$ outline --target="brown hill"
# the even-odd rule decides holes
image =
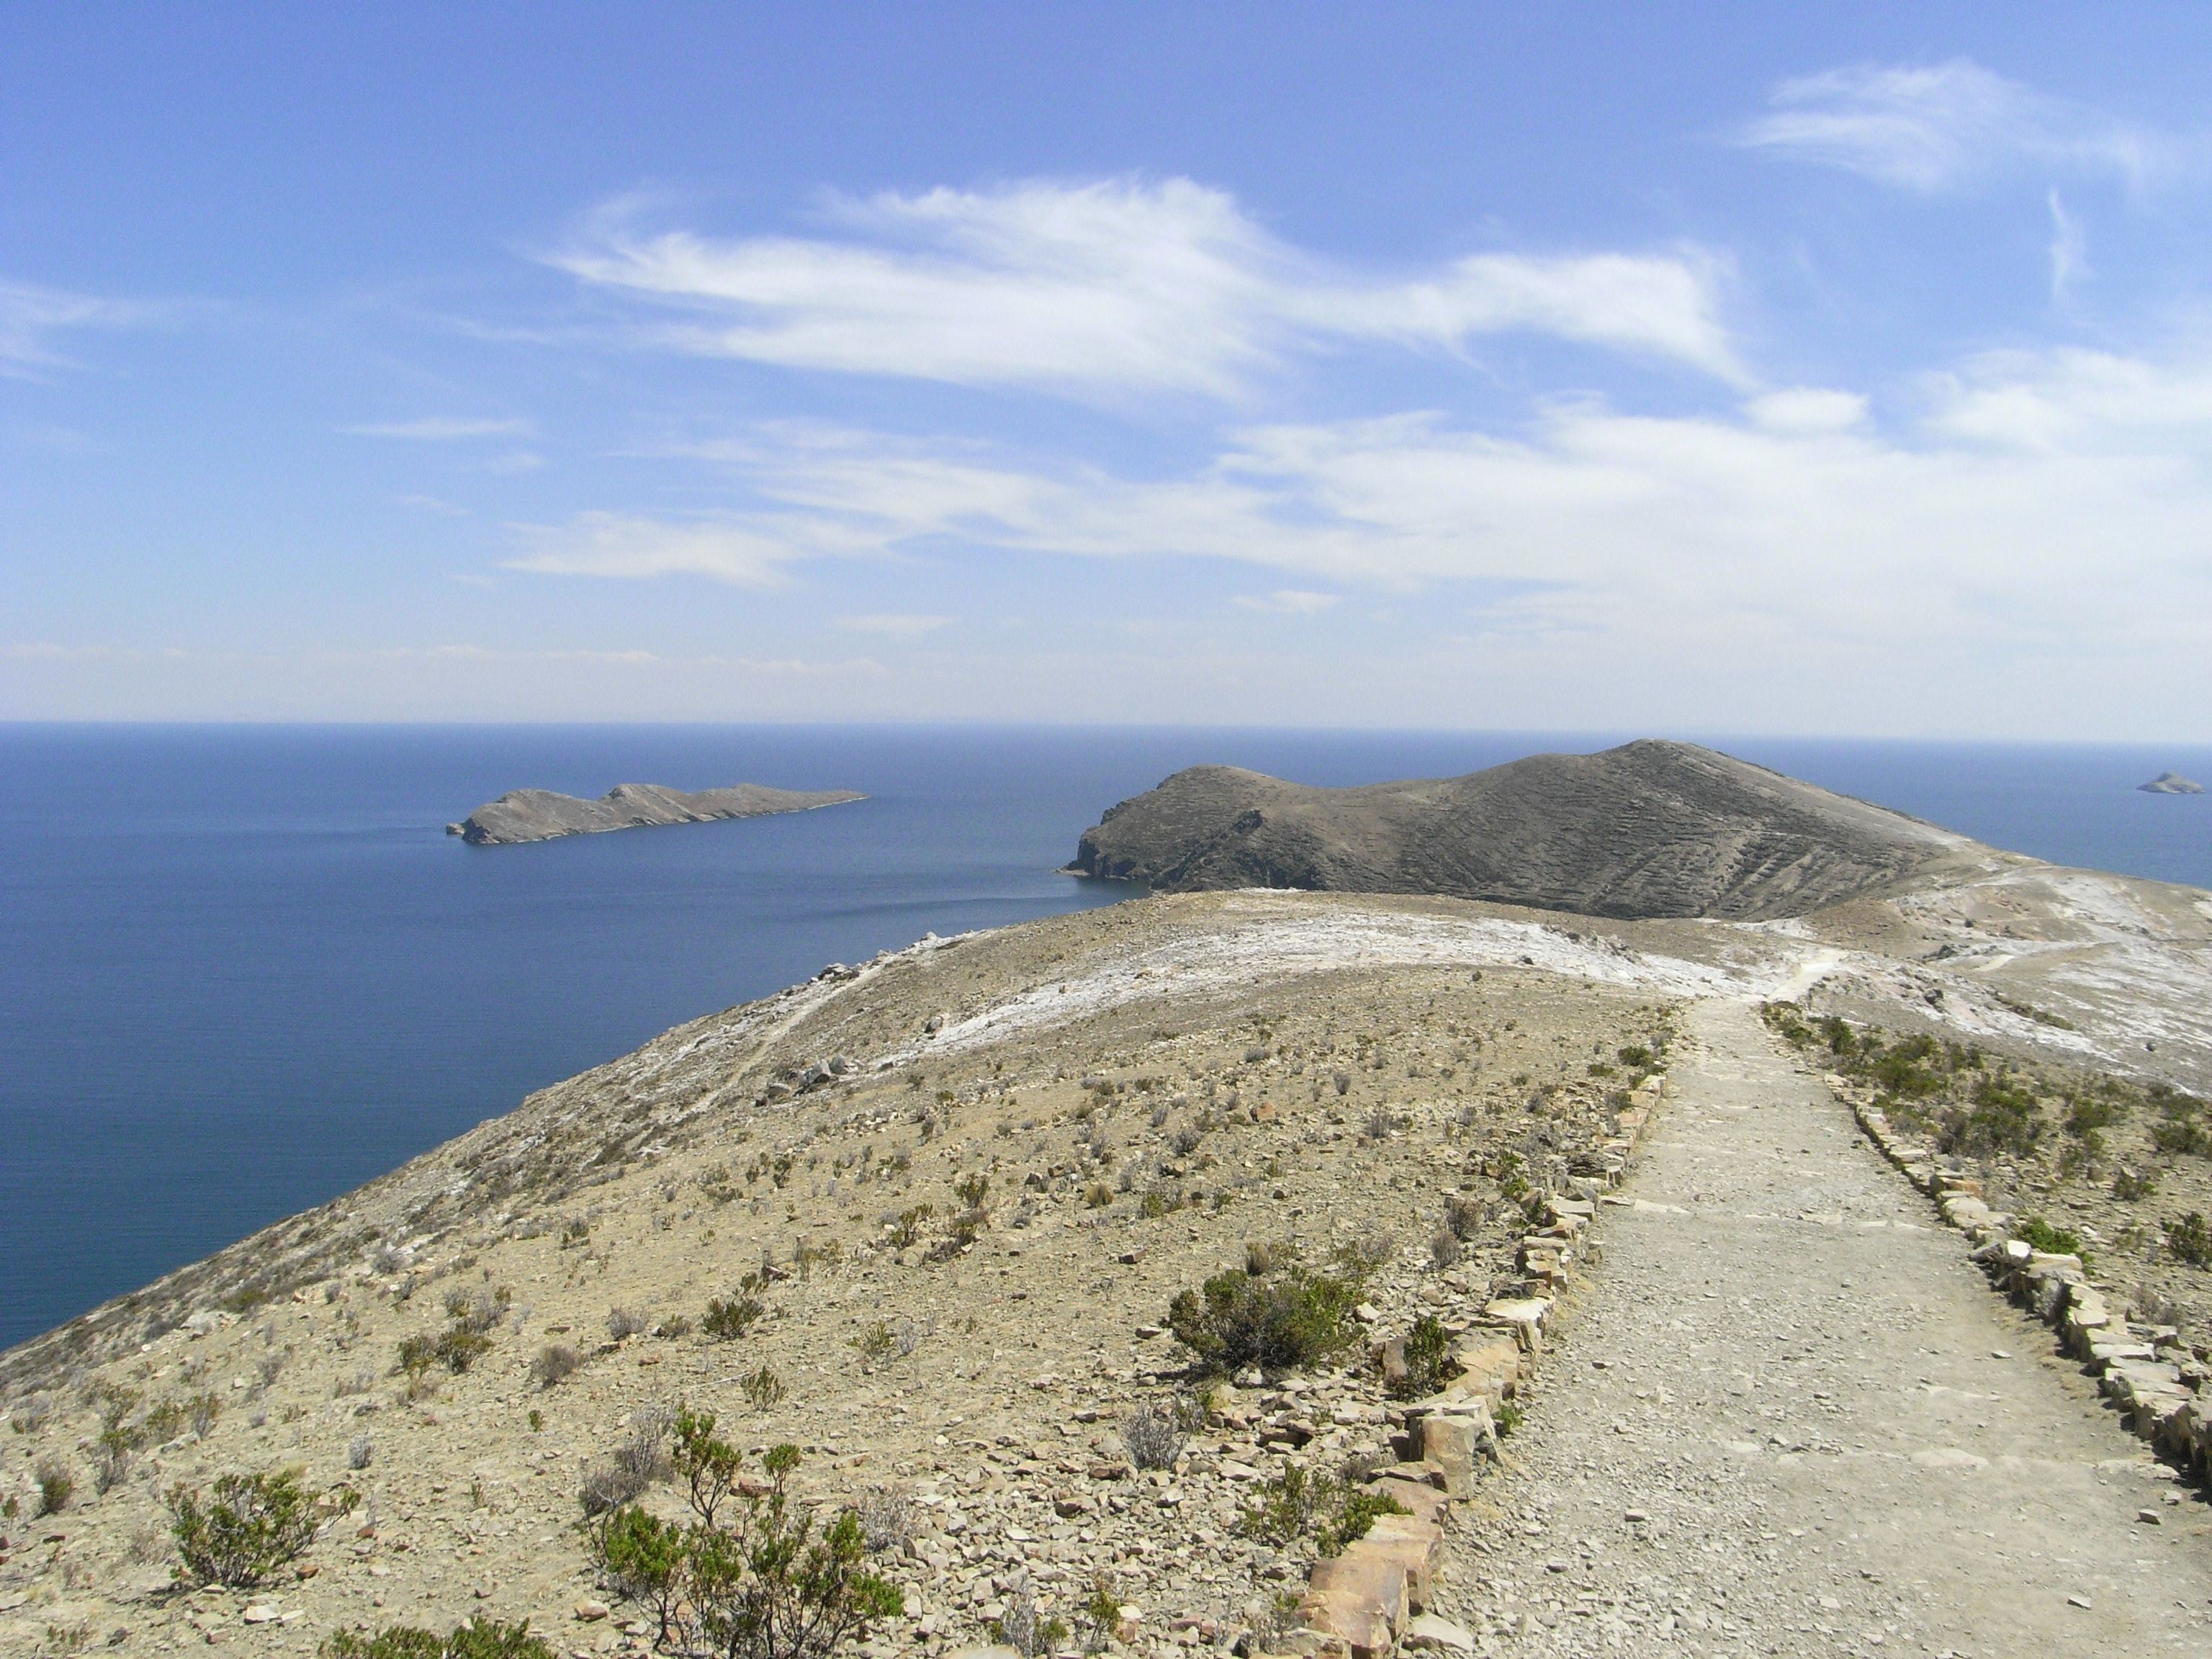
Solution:
[[[1593,755],[1541,754],[1453,779],[1404,781],[1343,788],[1313,787],[1228,766],[1194,766],[1109,811],[1081,839],[1072,872],[1141,881],[1170,891],[1261,887],[1446,895],[1614,917],[1695,916],[1752,920],[1796,914],[1933,873],[1983,850],[1963,836],[1691,744],[1644,739]]]

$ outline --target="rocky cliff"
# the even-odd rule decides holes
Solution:
[[[1793,915],[1978,860],[1990,851],[1948,830],[1695,745],[1646,739],[1594,755],[1540,755],[1450,780],[1395,781],[1349,788],[1317,788],[1226,766],[1193,767],[1114,808],[1082,836],[1072,871],[1182,890],[1267,887],[1446,895],[1615,917],[1698,916],[1752,920]]]
[[[865,799],[855,791],[793,791],[749,783],[689,793],[658,785],[621,784],[596,801],[536,788],[509,791],[447,830],[474,845],[507,844],[539,841],[568,835],[734,818],[801,811]]]

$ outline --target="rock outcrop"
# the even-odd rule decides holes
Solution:
[[[447,825],[447,830],[476,845],[509,844],[541,841],[562,836],[792,812],[865,799],[855,791],[793,791],[749,783],[689,793],[657,785],[621,784],[596,801],[537,788],[510,791],[477,810],[459,823]]]
[[[2140,792],[2159,794],[2197,795],[2205,793],[2203,785],[2166,769],[2151,781],[2138,786]]]
[[[1190,768],[1110,810],[1082,838],[1072,872],[1136,880],[1170,891],[1265,887],[1444,895],[1613,917],[1711,917],[1751,921],[1796,914],[1969,864],[1990,849],[1929,823],[1689,744],[1645,739],[1594,755],[1539,755],[1454,779],[1320,789],[1224,765]]]

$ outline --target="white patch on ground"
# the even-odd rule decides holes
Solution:
[[[1408,967],[1523,968],[1676,997],[1771,997],[1785,994],[1801,964],[1795,952],[1730,969],[1629,951],[1602,937],[1578,936],[1545,925],[1499,919],[1462,919],[1345,908],[1285,915],[1262,902],[1239,905],[1234,898],[1222,907],[1224,919],[1243,911],[1254,919],[1211,933],[1198,933],[1022,993],[945,1027],[929,1049],[952,1052],[1092,1016],[1140,1000],[1173,998],[1346,969]]]

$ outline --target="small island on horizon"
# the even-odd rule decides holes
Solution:
[[[567,836],[794,812],[864,799],[864,794],[851,790],[794,791],[749,783],[689,793],[659,785],[621,783],[596,800],[539,789],[515,789],[475,810],[463,821],[447,824],[447,831],[473,845],[520,844]]]
[[[2196,795],[2204,793],[2204,787],[2197,782],[2169,770],[2165,770],[2153,780],[2136,787],[2140,792],[2171,795]]]

